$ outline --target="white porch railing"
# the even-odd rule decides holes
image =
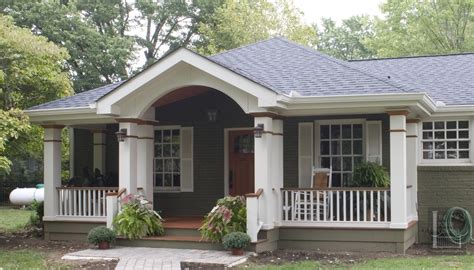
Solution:
[[[59,201],[58,212],[58,216],[69,217],[106,217],[107,214],[106,197],[107,192],[117,192],[119,188],[113,187],[59,187],[57,189]]]
[[[336,188],[314,189],[282,188],[282,217],[283,225],[307,224],[311,226],[326,225],[375,225],[388,224],[390,221],[390,188]]]
[[[254,193],[250,193],[245,195],[246,199],[247,217],[247,233],[250,237],[252,242],[258,242],[258,233],[262,227],[263,223],[260,219],[260,209],[259,200],[264,190],[260,188]]]

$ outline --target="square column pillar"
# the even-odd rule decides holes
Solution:
[[[418,127],[419,119],[408,119],[407,122],[407,185],[408,207],[407,211],[408,215],[408,221],[414,220],[418,220],[417,205],[417,185],[418,177],[417,172],[419,152],[418,133]]]
[[[390,228],[408,228],[407,213],[407,158],[406,117],[409,112],[407,111],[392,111],[387,113],[390,115],[390,176],[391,182],[390,186],[391,210],[391,221]]]
[[[259,205],[259,221],[263,222],[262,229],[271,229],[280,223],[281,219],[279,195],[280,190],[283,186],[283,121],[279,119],[274,119],[276,115],[266,116],[256,116],[254,119],[255,125],[264,124],[264,130],[261,138],[255,138],[255,191],[262,188],[263,192],[258,201]]]
[[[126,129],[126,134],[127,134],[123,142],[119,142],[119,188],[126,188],[126,193],[128,194],[137,192],[137,141],[138,127],[137,123],[125,122],[119,122],[119,130]]]
[[[105,175],[106,159],[106,131],[104,130],[94,130],[92,131],[93,135],[93,170],[98,169],[99,169],[102,175]]]
[[[153,176],[154,156],[154,125],[145,122],[138,125],[137,157],[137,186],[143,188],[144,193],[146,197],[149,201],[153,203],[153,182],[154,174]]]
[[[65,126],[53,125],[44,126],[44,217],[55,217],[58,213],[58,202],[59,198],[57,189],[56,188],[61,186],[61,142],[62,144],[61,135],[61,130]]]

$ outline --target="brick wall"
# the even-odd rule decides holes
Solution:
[[[432,210],[444,211],[450,207],[457,206],[465,208],[474,216],[474,166],[418,166],[418,193],[419,241],[423,243],[431,243],[430,233],[432,228]]]

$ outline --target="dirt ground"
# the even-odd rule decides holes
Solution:
[[[63,265],[67,265],[75,269],[114,269],[118,261],[93,261],[71,260],[63,260],[60,258],[67,253],[95,247],[85,242],[69,241],[46,241],[41,238],[43,237],[35,237],[28,233],[22,233],[20,234],[6,234],[0,235],[0,252],[3,250],[22,250],[26,249],[44,254],[48,265],[54,265],[58,264]]]
[[[462,249],[454,249],[436,250],[432,249],[430,245],[415,245],[408,249],[405,255],[383,252],[332,252],[317,250],[278,250],[271,252],[265,252],[249,259],[249,263],[262,264],[269,264],[278,265],[286,263],[306,260],[319,261],[323,264],[329,265],[334,264],[349,264],[361,262],[373,259],[386,258],[406,258],[424,256],[451,255],[472,254],[474,253],[474,245],[469,245]]]

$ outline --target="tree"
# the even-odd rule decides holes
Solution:
[[[282,0],[275,1],[263,0],[226,0],[224,4],[220,7],[216,8],[212,20],[200,24],[199,29],[199,41],[195,43],[198,51],[206,55],[213,54],[259,41],[275,35],[285,36],[289,39],[299,43],[311,46],[315,44],[316,40],[316,36],[315,29],[301,21],[301,11],[294,7],[292,1]]]
[[[380,7],[386,19],[379,19],[376,23],[374,39],[368,41],[367,45],[372,49],[376,51],[378,56],[387,57],[394,57],[406,55],[434,54],[447,53],[456,53],[474,50],[474,0],[425,0],[421,1],[415,0],[389,0]]]
[[[373,49],[366,47],[366,42],[374,37],[373,24],[371,19],[367,16],[354,16],[342,21],[342,25],[338,26],[335,21],[329,18],[323,18],[321,28],[318,32],[318,37],[319,41],[317,45],[317,50],[340,59],[348,60],[357,59],[365,59],[375,57],[375,52]]]
[[[133,59],[135,50],[133,38],[126,34],[130,24],[131,5],[124,0],[94,1],[77,0],[63,1],[48,0],[42,1],[21,1],[5,1],[1,7],[4,13],[10,14],[18,25],[31,29],[33,33],[46,37],[56,44],[67,49],[71,57],[67,60],[67,65],[77,93],[86,90],[127,78],[132,69],[130,63]]]
[[[14,25],[12,18],[0,15],[0,119],[3,119],[0,123],[0,173],[8,173],[11,165],[10,157],[19,152],[11,151],[5,149],[16,149],[21,147],[13,147],[28,130],[27,135],[33,137],[35,142],[40,143],[38,132],[31,132],[27,116],[20,110],[36,104],[72,94],[72,87],[67,74],[64,70],[64,65],[68,57],[67,51],[49,42],[43,37],[34,36],[29,29],[23,29]],[[31,152],[26,150],[22,155],[28,156]]]
[[[165,0],[157,2],[146,0],[137,0],[135,7],[138,12],[137,20],[144,29],[145,36],[136,36],[137,43],[144,48],[144,55],[146,59],[145,67],[153,63],[160,57],[170,51],[175,49],[180,46],[185,46],[193,43],[193,37],[197,34],[199,25],[211,19],[214,10],[222,4],[223,0],[201,0],[187,1]]]

